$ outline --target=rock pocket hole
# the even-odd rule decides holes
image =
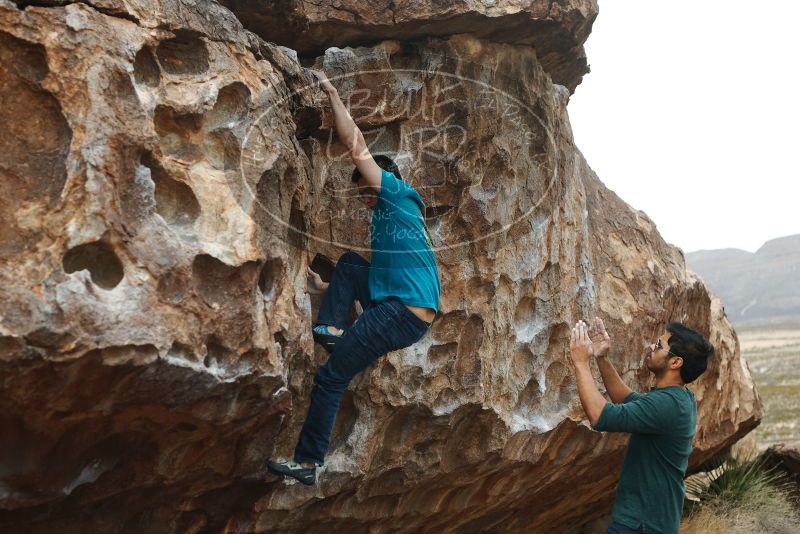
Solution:
[[[160,144],[162,151],[185,163],[190,163],[202,159],[203,153],[197,145],[201,140],[201,134],[203,123],[203,115],[191,113],[182,114],[168,106],[158,105],[154,113],[154,128],[161,138]]]
[[[0,32],[0,44],[5,65],[14,71],[15,75],[34,84],[38,84],[47,76],[49,69],[45,47],[41,45],[16,38],[5,32]]]
[[[539,299],[535,298],[523,297],[517,305],[514,315],[514,326],[517,342],[526,343],[533,341],[542,333],[546,334],[549,326],[548,321],[544,319],[547,304]]]
[[[219,366],[219,364],[229,358],[231,351],[219,342],[216,337],[211,336],[207,339],[206,348],[206,355],[203,361],[205,367],[209,368],[210,367]]]
[[[151,178],[155,185],[155,193],[156,211],[168,224],[183,225],[189,226],[196,220],[200,213],[200,206],[194,193],[188,185],[171,177],[156,161],[148,156],[143,159],[143,164],[150,169]]]
[[[297,201],[293,200],[289,218],[289,225],[287,231],[287,242],[296,248],[306,250],[306,235],[307,229],[305,219],[305,212],[299,208]]]
[[[484,332],[484,324],[482,319],[476,315],[470,315],[468,320],[464,325],[458,337],[458,354],[460,362],[467,363],[479,361],[476,355],[480,349],[483,342]]]
[[[199,37],[189,32],[177,32],[176,37],[160,43],[156,53],[160,64],[164,71],[170,74],[181,75],[192,75],[201,74],[207,71],[209,66],[208,59],[208,52],[205,42]]]
[[[256,200],[259,207],[256,213],[261,225],[271,233],[283,236],[290,216],[289,208],[297,208],[297,203],[294,197],[291,203],[286,200],[288,190],[297,190],[297,170],[288,160],[282,159],[275,162],[271,168],[264,171],[261,175],[255,187]]]
[[[548,366],[545,377],[545,389],[558,394],[558,401],[560,405],[564,406],[568,405],[572,397],[573,388],[572,387],[572,374],[569,368],[561,362],[555,361]]]
[[[54,331],[43,327],[28,333],[24,337],[28,344],[37,347],[52,349],[57,349],[71,345],[75,341],[75,337],[71,334]]]
[[[4,191],[0,203],[0,256],[11,255],[22,250],[31,243],[26,230],[17,227],[15,212],[26,202],[54,203],[59,199],[67,176],[66,161],[72,137],[72,132],[61,110],[59,101],[40,86],[49,71],[46,51],[43,46],[22,40],[0,31],[0,124],[4,127],[0,139],[0,190]]]
[[[189,283],[187,278],[180,270],[170,270],[159,277],[157,287],[157,291],[160,297],[171,303],[178,303],[184,298]]]
[[[252,290],[257,274],[257,262],[248,262],[237,267],[228,265],[221,261],[207,254],[201,254],[194,259],[192,267],[192,274],[197,291],[206,302],[213,304],[240,303],[239,299],[246,298],[248,293],[252,296]]]
[[[539,407],[544,391],[544,389],[536,378],[531,378],[521,392],[518,398],[518,401],[515,407],[516,410],[531,411]]]
[[[176,341],[174,341],[171,346],[168,352],[168,357],[177,358],[183,360],[190,361],[196,359],[192,350],[190,346]]]
[[[136,83],[146,85],[152,87],[157,87],[160,83],[161,76],[160,69],[153,55],[152,50],[148,47],[143,47],[137,54],[134,61],[134,78]]]
[[[276,282],[281,274],[282,270],[282,263],[277,259],[269,259],[263,266],[260,273],[258,283],[258,287],[262,295],[267,298],[271,298],[274,294],[275,286]]]
[[[225,129],[220,129],[211,132],[206,136],[203,142],[203,147],[205,155],[215,168],[226,170],[234,170],[240,168],[241,156],[241,142],[231,130]]]
[[[201,131],[203,123],[203,115],[192,113],[181,114],[169,106],[162,105],[158,105],[155,110],[154,116],[155,128],[158,134],[162,137],[171,134],[175,134],[181,137],[187,138]]]
[[[235,82],[222,88],[219,92],[215,103],[211,111],[206,114],[206,126],[208,130],[213,130],[219,128],[230,128],[240,121],[246,116],[250,103],[250,91],[242,82]]]
[[[113,250],[106,242],[96,241],[71,248],[63,257],[63,267],[66,274],[88,269],[93,283],[104,289],[112,289],[118,285],[124,276],[122,264]]]
[[[440,366],[445,364],[449,361],[453,361],[456,359],[458,343],[454,342],[450,342],[442,345],[434,345],[429,348],[427,355],[429,361],[435,365]]]

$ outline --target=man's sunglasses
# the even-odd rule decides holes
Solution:
[[[665,348],[664,347],[661,342],[661,338],[658,338],[654,345],[655,345],[655,350],[659,350],[663,348]],[[667,352],[673,356],[678,357],[682,357],[668,350]]]

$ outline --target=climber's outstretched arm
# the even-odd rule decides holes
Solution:
[[[606,330],[603,322],[599,317],[595,317],[591,327],[588,332],[594,348],[594,352],[599,369],[607,392],[612,402],[616,404],[622,403],[627,396],[631,393],[631,389],[626,386],[608,358],[608,354],[611,347],[611,339]]]
[[[581,402],[592,426],[596,425],[607,402],[600,392],[592,375],[589,363],[590,358],[595,354],[593,344],[588,334],[588,326],[581,321],[572,329],[570,341],[570,350],[575,369],[577,386]]]
[[[312,70],[319,80],[322,88],[328,95],[333,109],[335,126],[340,142],[346,146],[354,163],[369,186],[380,192],[382,171],[375,161],[370,153],[362,133],[354,121],[338,94],[336,89],[321,71]]]
[[[606,356],[596,358],[596,359],[606,390],[612,402],[616,404],[622,403],[633,390],[626,386],[615,369],[613,365]]]

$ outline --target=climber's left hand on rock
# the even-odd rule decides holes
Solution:
[[[324,282],[321,278],[319,274],[314,271],[309,267],[307,267],[307,292],[311,294],[322,294],[327,290],[328,284]]]
[[[583,321],[579,321],[572,329],[570,339],[570,348],[572,360],[576,364],[581,364],[588,363],[589,359],[594,355],[593,345],[588,333],[588,326]]]
[[[611,339],[605,328],[604,323],[599,317],[595,317],[594,321],[588,331],[588,334],[592,343],[595,356],[599,358],[607,356],[611,347]]]
[[[331,83],[328,79],[326,74],[322,71],[310,69],[312,73],[316,76],[319,82],[322,89],[327,93],[336,92],[336,89]]]

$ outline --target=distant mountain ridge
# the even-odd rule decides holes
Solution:
[[[702,250],[685,254],[687,266],[701,277],[712,290],[721,297],[729,318],[733,323],[761,319],[800,316],[800,233],[767,241],[754,253],[738,249]]]

